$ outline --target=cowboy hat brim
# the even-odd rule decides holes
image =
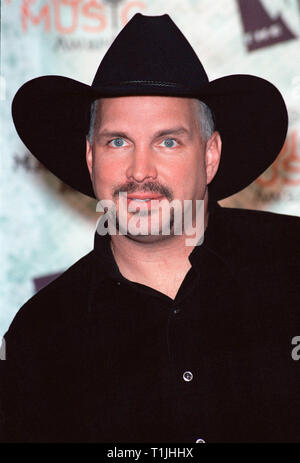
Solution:
[[[20,137],[30,152],[46,167],[61,180],[73,188],[91,197],[95,197],[85,158],[86,146],[86,137],[89,127],[91,102],[98,98],[136,95],[154,95],[192,97],[205,102],[213,112],[217,129],[220,133],[222,141],[222,153],[218,172],[209,186],[209,194],[212,199],[221,200],[245,188],[270,166],[279,153],[285,140],[288,124],[287,110],[283,99],[277,88],[269,82],[259,77],[248,75],[230,75],[211,81],[193,89],[187,89],[178,85],[156,85],[152,82],[129,82],[93,87],[66,77],[56,76],[45,76],[31,80],[23,85],[15,95],[12,105],[12,115],[15,126]]]

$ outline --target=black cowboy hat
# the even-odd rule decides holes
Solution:
[[[220,165],[217,174],[209,186],[210,199],[220,200],[241,190],[257,178],[275,159],[280,151],[286,136],[288,121],[286,106],[280,92],[269,82],[259,77],[248,75],[229,75],[210,82],[202,65],[190,44],[167,14],[160,16],[147,16],[137,13],[124,27],[114,41],[101,62],[91,86],[82,83],[69,78],[58,76],[44,76],[29,81],[20,88],[14,98],[12,106],[13,119],[19,136],[33,155],[61,180],[82,193],[95,197],[85,159],[86,137],[89,127],[91,103],[97,98],[136,95],[157,95],[191,97],[200,99],[210,107],[222,139],[222,152]]]

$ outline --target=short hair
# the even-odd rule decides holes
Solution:
[[[198,99],[195,99],[195,103],[198,107],[199,115],[199,124],[202,138],[203,138],[206,143],[208,140],[214,132],[215,131],[215,127],[214,116],[212,110],[202,101]]]
[[[196,105],[198,106],[199,116],[199,123],[201,134],[205,142],[209,139],[215,130],[214,116],[211,110],[205,103],[200,100],[195,98],[194,100]],[[94,139],[95,126],[97,110],[99,99],[93,101],[91,105],[90,116],[90,121],[89,130],[87,136],[89,143],[92,144]]]
[[[97,110],[99,99],[98,100],[94,100],[91,105],[90,112],[90,121],[89,130],[87,135],[87,139],[91,145],[92,145],[94,138],[95,126]]]

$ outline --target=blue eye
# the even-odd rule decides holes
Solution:
[[[116,138],[110,141],[109,144],[112,144],[113,147],[123,147],[125,144],[125,140],[123,138],[119,137],[117,138]]]
[[[163,143],[165,147],[170,148],[172,148],[176,146],[177,145],[177,141],[176,140],[171,138],[169,138],[165,139],[162,143]]]

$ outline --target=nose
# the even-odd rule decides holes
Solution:
[[[137,182],[142,182],[149,178],[155,179],[157,176],[157,170],[155,164],[155,154],[150,147],[143,144],[144,145],[136,145],[134,149],[131,154],[130,163],[127,169],[126,173],[128,180],[133,180]]]

